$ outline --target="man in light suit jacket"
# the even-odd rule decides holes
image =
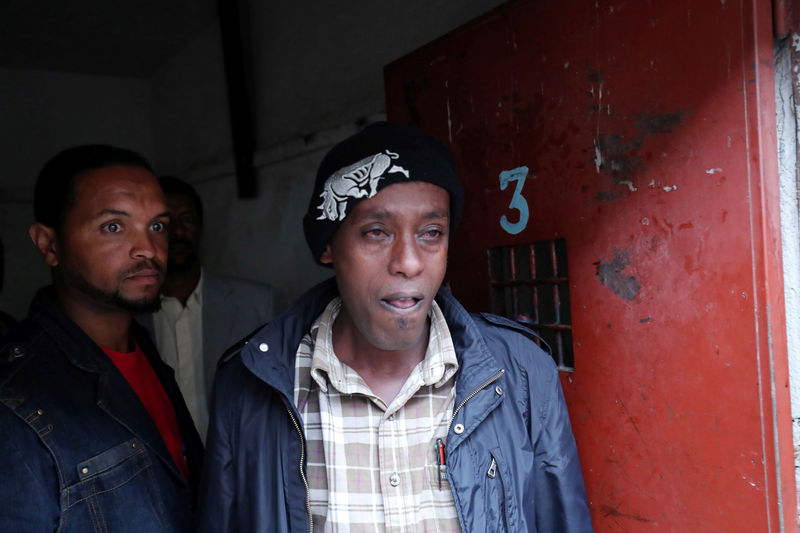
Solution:
[[[137,317],[150,333],[163,359],[174,368],[177,380],[199,432],[204,438],[208,422],[208,409],[214,374],[218,360],[227,348],[273,317],[275,305],[275,290],[267,284],[212,274],[202,268],[199,252],[199,245],[203,227],[203,211],[200,197],[191,185],[174,177],[161,177],[159,182],[164,191],[170,216],[167,277],[161,292],[161,309],[154,314]]]

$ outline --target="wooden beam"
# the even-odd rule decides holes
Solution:
[[[239,4],[239,0],[218,0],[217,5],[219,17],[228,94],[228,98],[238,196],[240,199],[257,197],[257,186],[253,161],[255,145],[252,116],[243,51]]]

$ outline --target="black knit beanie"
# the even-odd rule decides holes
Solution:
[[[320,165],[304,222],[304,233],[315,262],[322,264],[319,259],[344,219],[361,200],[375,196],[380,190],[392,184],[413,181],[422,181],[441,187],[449,193],[450,205],[450,235],[454,232],[460,218],[463,202],[463,188],[458,178],[452,153],[447,146],[430,136],[413,129],[390,122],[379,122],[370,125],[358,133],[342,141],[327,153]]]

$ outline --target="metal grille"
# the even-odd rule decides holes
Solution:
[[[533,329],[547,344],[560,371],[574,372],[574,362],[565,239],[558,239],[514,246],[493,248],[488,251],[492,312],[512,319]]]

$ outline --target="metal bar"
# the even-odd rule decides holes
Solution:
[[[570,325],[556,324],[541,324],[535,323],[533,324],[525,324],[530,328],[534,330],[543,329],[557,331],[571,331],[572,329]]]
[[[565,277],[561,278],[536,279],[528,280],[502,281],[491,280],[492,286],[497,287],[526,286],[556,285],[562,283],[567,283],[569,280]]]
[[[508,250],[508,255],[510,266],[510,277],[512,282],[517,282],[517,276],[516,253],[514,248],[510,247]],[[518,285],[516,283],[509,285],[511,289],[512,316],[517,316],[519,313],[519,304],[518,300],[519,296],[519,292],[517,289]]]
[[[539,304],[539,287],[533,283],[537,277],[538,269],[535,253],[535,249],[533,244],[529,244],[529,250],[530,264],[532,288],[532,318],[534,323],[537,324],[540,322]]]

